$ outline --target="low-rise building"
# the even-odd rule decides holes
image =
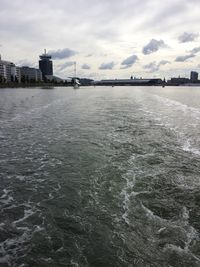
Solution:
[[[21,74],[21,81],[24,82],[35,82],[42,81],[42,74],[40,70],[39,69],[31,68],[27,66],[24,66],[20,68]]]

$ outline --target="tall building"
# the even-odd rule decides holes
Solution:
[[[53,64],[51,59],[51,55],[49,55],[46,53],[46,49],[45,48],[44,54],[40,55],[39,58],[40,56],[39,65],[39,69],[41,70],[44,81],[45,80],[45,76],[48,75],[53,75]]]
[[[194,83],[198,81],[198,73],[194,71],[191,71],[190,78],[191,82]]]

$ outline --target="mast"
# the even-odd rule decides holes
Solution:
[[[76,78],[76,62],[74,62],[74,78]]]

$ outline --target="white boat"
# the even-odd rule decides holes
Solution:
[[[73,85],[74,89],[78,89],[80,86],[81,85],[78,79],[76,78],[74,78],[73,81]]]
[[[81,84],[80,85],[79,79],[76,78],[76,62],[74,62],[74,78],[72,79],[73,83],[73,85],[74,89],[78,89],[79,88]]]

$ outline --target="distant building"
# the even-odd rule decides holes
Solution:
[[[46,48],[44,54],[43,54],[39,56],[40,57],[39,64],[39,69],[41,70],[44,81],[46,76],[47,75],[53,75],[53,64],[51,60],[51,55],[48,55],[46,52]]]
[[[17,68],[14,63],[7,61],[1,60],[1,57],[0,59],[0,80],[1,82],[5,82],[7,83],[13,81],[17,80],[16,79],[16,76],[20,77],[19,71],[18,73],[16,69]]]
[[[191,81],[187,78],[182,77],[178,77],[176,78],[172,78],[166,82],[170,85],[170,84],[173,85],[177,85],[186,84],[190,82]]]
[[[198,81],[198,73],[194,71],[191,71],[190,76],[190,80],[193,84],[194,83]]]
[[[160,85],[164,82],[160,79],[139,79],[136,78],[132,79],[120,79],[106,80],[96,81],[91,84],[98,85],[103,85],[120,86],[125,86],[127,85],[132,86],[149,85],[147,86],[154,85]]]
[[[21,74],[21,81],[24,82],[35,82],[42,81],[42,74],[40,70],[39,69],[31,68],[27,66],[24,66],[20,68]]]
[[[11,80],[12,82],[16,82],[20,83],[21,81],[21,72],[20,67],[16,66],[13,64],[11,67]]]
[[[46,75],[45,78],[46,81],[50,82],[61,83],[65,81],[66,80],[64,80],[61,78],[56,76],[50,75]]]

